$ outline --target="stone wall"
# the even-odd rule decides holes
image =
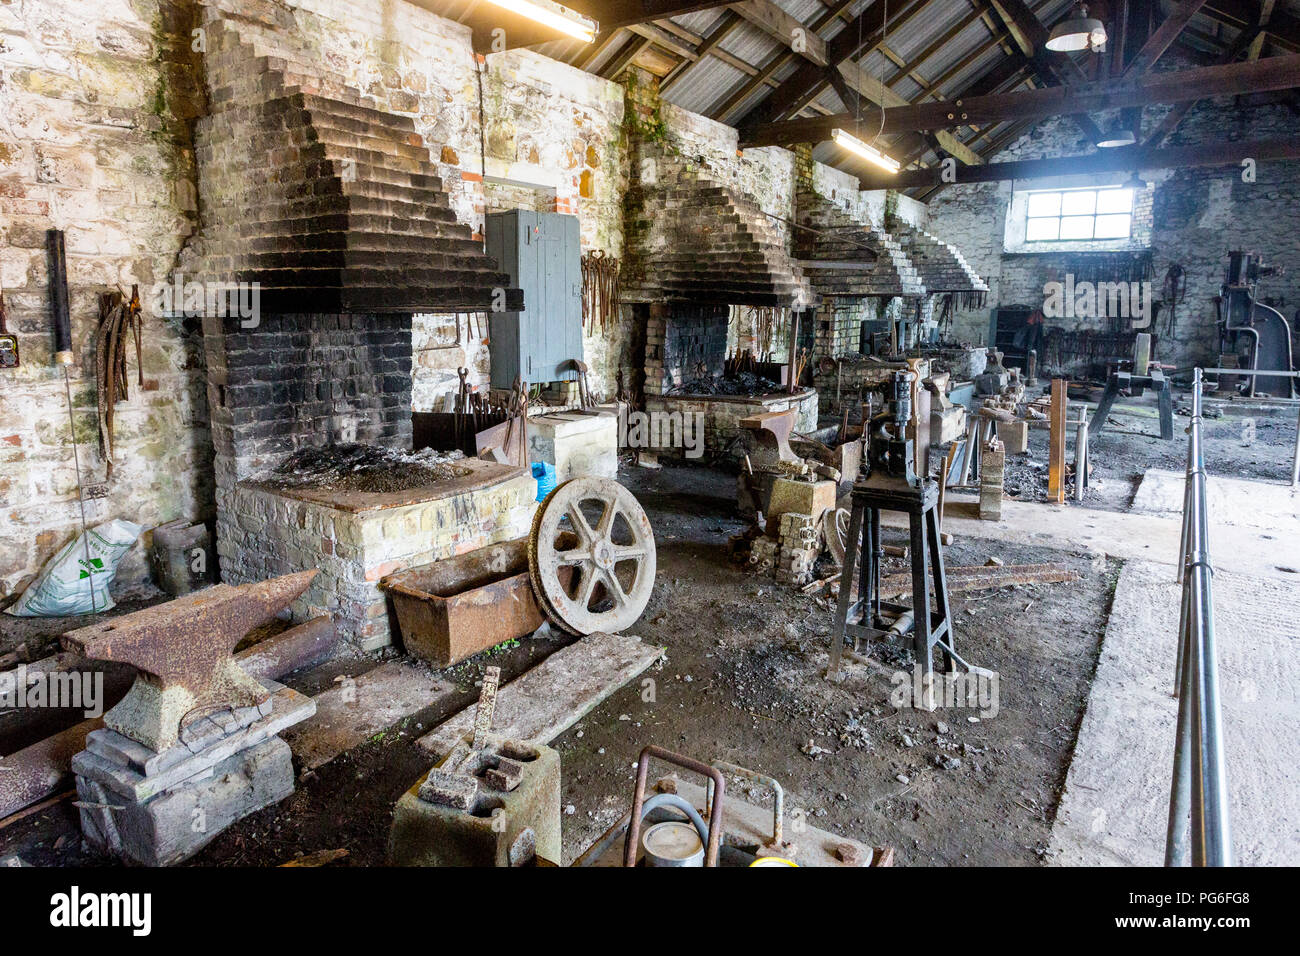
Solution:
[[[211,459],[201,342],[197,323],[161,319],[149,305],[150,287],[164,280],[185,237],[194,227],[195,195],[188,122],[203,109],[191,47],[192,11],[188,3],[140,0],[130,3],[90,3],[74,0],[17,3],[0,1],[0,284],[8,306],[10,330],[19,336],[22,368],[0,372],[0,599],[21,589],[46,560],[79,531],[80,514],[63,374],[52,362],[53,340],[44,234],[51,227],[65,230],[75,364],[69,370],[84,484],[93,496],[86,504],[90,524],[122,516],[150,528],[173,518],[206,519],[212,512]],[[137,387],[132,349],[130,398],[116,406],[116,468],[110,482],[97,452],[94,341],[100,292],[139,284],[144,305],[143,387]],[[125,560],[117,580],[129,585],[146,579],[143,541]]]
[[[1176,306],[1175,324],[1170,335],[1167,306],[1156,319],[1159,360],[1179,365],[1213,362],[1218,354],[1213,297],[1219,294],[1230,248],[1259,251],[1268,264],[1282,266],[1286,273],[1260,282],[1261,299],[1272,302],[1290,319],[1300,301],[1300,234],[1278,225],[1300,218],[1300,162],[1262,162],[1257,165],[1255,183],[1244,182],[1240,166],[1141,172],[1150,188],[1138,191],[1136,234],[1150,238],[1137,246],[1150,249],[1154,263],[1153,296],[1159,301],[1166,271],[1176,263],[1186,271],[1186,297]],[[1025,254],[1005,251],[1007,209],[1012,197],[1012,183],[949,186],[931,203],[929,231],[958,247],[991,288],[987,308],[957,313],[949,338],[978,344],[987,337],[990,310],[1002,304],[1042,308],[1044,282],[1063,279],[1076,253]],[[1181,146],[1242,140],[1284,139],[1295,135],[1296,118],[1286,105],[1237,105],[1230,97],[1198,103],[1166,145]],[[1051,120],[1034,127],[992,161],[1076,155],[1086,151],[1069,120]],[[1107,319],[1065,318],[1048,320],[1048,328],[1104,330]],[[1144,111],[1143,132],[1149,136],[1166,113],[1163,108]],[[1126,174],[1097,182],[1123,182]],[[1038,181],[1028,181],[1032,188],[1047,188]]]
[[[582,252],[601,250],[615,258],[623,254],[622,194],[626,184],[626,143],[621,133],[624,111],[624,92],[622,86],[523,49],[489,57],[483,67],[483,97],[488,122],[483,143],[474,125],[445,144],[443,158],[459,165],[470,181],[482,166],[482,153],[485,149],[487,177],[473,211],[476,228],[482,230],[483,213],[519,208],[577,214]],[[434,410],[458,385],[457,367],[469,368],[468,382],[486,387],[490,368],[485,317],[459,316],[460,335],[454,314],[416,316],[414,401],[417,410]],[[583,337],[592,393],[612,397],[621,357],[626,351],[626,325],[614,322],[602,332],[589,330]]]
[[[105,495],[88,502],[92,523],[121,515],[150,527],[172,518],[209,519],[213,516],[212,466],[202,341],[197,322],[162,319],[150,309],[149,288],[165,278],[196,221],[196,180],[188,121],[205,113],[198,27],[203,12],[184,0],[101,5],[65,0],[37,4],[0,3],[0,277],[24,363],[0,382],[0,596],[18,590],[76,531],[79,516],[61,373],[53,365],[43,233],[51,226],[66,228],[75,350],[72,385],[87,485],[103,484],[105,468],[95,453],[93,338],[98,292],[139,282],[145,301],[145,385],[117,408],[118,467]],[[319,65],[392,112],[410,117],[431,153],[458,217],[481,233],[483,212],[504,200],[482,181],[476,65],[466,28],[410,3],[381,0],[223,0],[213,8],[235,13],[268,53],[276,52],[279,31],[291,26],[294,44],[315,52]],[[514,51],[484,64],[489,178],[549,182],[548,207],[580,216],[583,247],[621,255],[622,87],[526,51]],[[456,381],[455,367],[465,364],[477,381],[487,381],[486,333],[470,336],[464,314],[457,346],[454,315],[417,317],[415,335],[414,406],[429,409]],[[612,393],[621,327],[586,340],[593,390]],[[131,584],[146,577],[142,543],[123,566],[118,579]]]

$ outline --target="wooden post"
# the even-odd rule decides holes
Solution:
[[[1065,503],[1066,434],[1067,382],[1061,378],[1053,378],[1051,385],[1051,402],[1049,420],[1049,466],[1048,499],[1057,503]]]

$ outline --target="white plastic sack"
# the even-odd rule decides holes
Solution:
[[[25,617],[70,616],[104,611],[115,607],[108,590],[114,578],[120,560],[134,544],[142,530],[141,526],[122,519],[115,519],[85,532],[58,552],[46,565],[16,603],[6,610],[8,614]],[[89,560],[87,556],[87,538],[89,542]]]

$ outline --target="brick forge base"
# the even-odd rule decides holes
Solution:
[[[778,412],[793,408],[797,411],[794,431],[806,434],[815,430],[818,422],[818,401],[816,389],[806,388],[793,395],[783,392],[760,396],[696,395],[674,395],[646,396],[646,410],[650,413],[679,413],[683,416],[702,412],[705,435],[703,460],[741,462],[749,449],[749,433],[739,427],[740,420],[756,414]],[[665,442],[650,449],[659,457],[689,460],[679,442]],[[657,437],[668,439],[668,429],[661,427]]]
[[[397,626],[379,582],[386,575],[528,534],[536,504],[536,478],[518,468],[466,459],[473,474],[402,493],[357,496],[314,489],[275,490],[255,482],[239,482],[231,493],[218,495],[218,545],[223,581],[236,584],[312,568],[320,569],[310,588],[291,606],[295,620],[331,613],[341,637],[363,652],[397,643]]]

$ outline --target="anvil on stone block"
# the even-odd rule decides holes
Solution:
[[[218,711],[243,708],[265,709],[270,703],[270,692],[235,663],[232,650],[249,631],[266,623],[305,591],[317,573],[315,569],[239,586],[219,585],[158,605],[69,632],[62,637],[63,647],[84,657],[130,664],[139,671],[130,692],[103,717],[108,727],[154,751],[163,752],[180,741],[188,725]]]

